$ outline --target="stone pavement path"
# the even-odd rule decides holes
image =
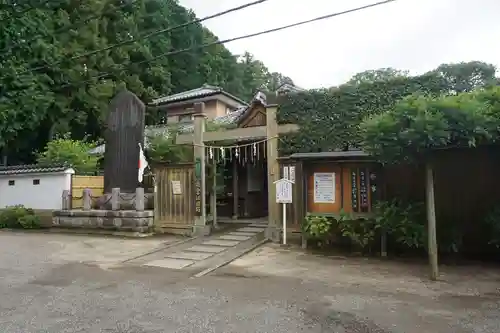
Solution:
[[[252,249],[264,239],[264,232],[267,225],[259,224],[252,224],[235,230],[209,236],[197,238],[185,243],[156,252],[127,262],[127,264],[137,266],[137,265],[170,269],[177,270],[183,270],[202,271],[207,269],[219,267],[227,263]]]

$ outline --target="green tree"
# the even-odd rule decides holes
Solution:
[[[64,164],[73,167],[78,172],[93,172],[97,171],[97,163],[100,157],[97,155],[89,155],[89,150],[95,147],[97,143],[73,140],[67,136],[50,141],[42,152],[37,154],[37,162],[41,165],[60,165]]]
[[[273,72],[269,74],[268,79],[266,90],[271,91],[276,91],[281,85],[286,84],[294,85],[294,84],[293,80],[289,77],[282,74],[278,72]]]
[[[388,67],[390,68],[382,68],[374,70],[368,70],[355,74],[346,84],[353,85],[358,85],[362,83],[372,83],[378,81],[385,81],[399,77],[407,77],[410,73],[406,70],[400,70]]]
[[[266,89],[266,85],[268,81],[269,76],[269,72],[266,66],[260,61],[255,59],[255,57],[250,52],[245,52],[243,56],[239,60],[240,73],[241,77],[242,84],[245,90],[242,94],[243,99],[250,100],[258,90]]]
[[[479,61],[473,61],[469,62],[464,62],[453,64],[443,64],[431,72],[436,74],[440,77],[445,80],[447,86],[450,87],[450,92],[457,93],[471,91],[478,87],[487,85],[493,83],[496,79],[495,75],[496,73],[496,69],[494,65]]]
[[[288,96],[280,106],[277,116],[280,123],[299,123],[302,131],[282,135],[279,147],[282,154],[298,152],[329,151],[333,150],[364,147],[365,150],[378,155],[378,151],[384,151],[384,155],[392,155],[394,159],[417,155],[426,146],[445,146],[450,141],[465,146],[477,144],[485,140],[483,136],[484,126],[489,126],[482,116],[474,117],[486,105],[495,106],[487,109],[492,113],[487,119],[499,118],[496,112],[500,101],[494,90],[485,90],[492,86],[487,79],[477,82],[479,94],[473,94],[474,100],[467,100],[462,94],[459,100],[449,99],[441,100],[441,98],[457,95],[455,81],[448,80],[436,70],[417,76],[398,76],[390,79],[370,82],[362,82],[356,85],[346,84],[330,89],[309,91]],[[459,136],[459,131],[449,132],[443,122],[437,118],[447,116],[446,121],[464,124],[466,118],[470,127],[463,128],[464,133],[468,133],[465,138]],[[441,126],[445,127],[443,135],[453,135],[449,140],[440,136]],[[421,146],[417,146],[418,139],[412,137],[418,128]],[[400,140],[416,151],[405,150]],[[469,136],[472,127],[476,125],[477,133]],[[426,131],[435,133],[423,141]],[[428,103],[428,98],[434,98],[439,102]],[[480,69],[468,71],[472,73],[481,70],[482,66],[476,66]],[[478,107],[475,113],[468,113]],[[435,109],[443,111],[434,114]],[[491,128],[485,131],[491,135]],[[497,123],[492,120],[491,124]]]
[[[121,89],[126,88],[136,94],[146,103],[156,97],[195,88],[207,83],[221,86],[228,91],[244,99],[250,99],[257,89],[265,86],[269,80],[269,71],[262,63],[247,53],[241,61],[222,45],[216,45],[175,55],[162,56],[174,50],[180,50],[215,41],[219,39],[200,24],[194,24],[149,38],[141,38],[144,34],[184,24],[196,18],[193,12],[182,7],[177,0],[139,0],[135,1],[107,0],[60,0],[42,4],[18,17],[12,16],[12,7],[0,6],[0,150],[10,158],[9,162],[32,163],[37,157],[31,152],[42,150],[51,139],[70,132],[73,139],[80,140],[86,137],[93,139],[102,137],[109,101]],[[128,41],[125,45],[83,57],[78,56],[91,51],[110,47],[114,44]],[[147,121],[150,125],[157,120],[154,112],[147,114]],[[93,15],[99,17],[84,23],[76,23]],[[46,68],[31,70],[39,66]]]
[[[413,160],[420,159],[428,152],[436,148],[453,147],[472,147],[497,142],[500,138],[500,117],[500,86],[469,92],[463,92],[457,95],[434,97],[419,95],[408,96],[386,111],[368,118],[361,123],[362,142],[364,150],[373,154],[388,162]]]
[[[149,144],[147,150],[148,157],[155,162],[182,163],[193,161],[193,147],[188,145],[179,145],[175,143],[175,140],[178,129],[174,128],[169,128],[167,133],[159,133],[148,136]]]

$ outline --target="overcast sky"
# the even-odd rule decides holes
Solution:
[[[270,70],[280,72],[292,78],[296,84],[305,88],[313,88],[333,86],[345,82],[354,74],[363,70],[390,67],[409,70],[413,73],[420,73],[434,68],[443,63],[477,60],[488,62],[500,67],[500,0],[399,0],[392,3],[282,31],[225,44],[235,55],[248,51],[264,62]],[[222,39],[243,35],[287,24],[376,2],[376,0],[270,0],[264,3],[204,22],[209,29]],[[249,0],[179,0],[183,6],[193,9],[199,18],[253,1]]]

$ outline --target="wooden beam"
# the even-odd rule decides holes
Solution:
[[[241,140],[262,139],[266,138],[267,134],[267,130],[266,126],[258,126],[256,127],[240,128],[223,131],[204,132],[203,139],[204,142],[213,142],[231,140],[236,141]],[[299,130],[299,126],[295,124],[286,124],[282,125],[278,125],[277,134],[284,134],[292,132],[295,132]],[[177,144],[189,144],[193,143],[194,138],[194,134],[190,133],[182,134],[177,136],[176,141]]]
[[[197,191],[196,196],[197,205],[196,210],[195,226],[194,234],[205,234],[206,218],[206,180],[205,169],[206,165],[205,154],[205,150],[202,146],[205,129],[205,121],[206,117],[204,113],[205,106],[203,102],[195,104],[194,125],[194,155],[196,163],[199,164],[200,174],[195,176],[196,190]]]
[[[428,232],[428,247],[429,261],[431,272],[430,276],[431,280],[436,281],[438,277],[438,252],[436,230],[435,198],[434,191],[434,187],[433,170],[431,164],[428,162],[426,166],[426,206],[427,210]]]
[[[276,243],[280,241],[280,234],[278,229],[279,223],[279,206],[276,202],[276,187],[275,182],[279,179],[280,175],[279,164],[277,159],[278,157],[278,139],[276,136],[279,134],[278,127],[276,120],[276,115],[277,107],[269,107],[266,111],[267,140],[266,145],[267,152],[266,156],[267,160],[268,186],[268,211],[269,215],[268,220],[268,227],[267,238]]]
[[[239,216],[239,179],[238,166],[238,162],[236,158],[232,160],[232,173],[233,185],[232,183],[233,189],[233,214],[232,218],[233,220],[237,220]]]
[[[217,163],[214,161],[212,165],[211,170],[212,186],[210,198],[210,209],[213,221],[213,225],[216,229],[218,228],[217,217]]]

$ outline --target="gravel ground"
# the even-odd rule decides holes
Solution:
[[[490,274],[487,287],[484,283],[480,295],[463,291],[452,282],[442,282],[438,287],[418,286],[424,280],[408,278],[415,273],[407,270],[402,281],[398,282],[397,272],[390,267],[374,276],[394,276],[379,285],[368,278],[366,272],[375,270],[375,265],[366,264],[367,268],[314,257],[297,257],[293,251],[283,252],[267,246],[210,275],[200,278],[190,278],[187,272],[120,264],[128,256],[134,256],[141,251],[135,240],[130,242],[135,250],[122,255],[115,251],[114,258],[106,258],[103,265],[96,254],[106,247],[128,246],[126,241],[111,239],[104,243],[93,238],[58,235],[0,233],[0,332],[118,332],[218,332],[274,332],[316,332],[353,333],[500,332],[498,301],[496,293],[486,293],[500,275]],[[154,248],[159,244],[146,242],[143,250]],[[92,244],[92,247],[78,246],[74,242]],[[287,264],[276,265],[279,258],[287,260]],[[325,267],[325,263],[335,268],[332,272]],[[472,276],[470,283],[477,283]]]

